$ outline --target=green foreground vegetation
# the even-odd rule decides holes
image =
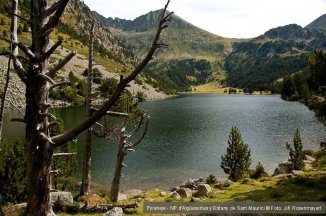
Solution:
[[[250,200],[259,202],[264,201],[322,201],[326,202],[326,152],[319,151],[312,154],[317,158],[313,165],[313,169],[304,171],[301,175],[291,178],[283,177],[279,178],[273,177],[262,177],[258,179],[249,179],[249,182],[241,181],[235,182],[230,184],[230,187],[222,190],[216,187],[219,184],[211,184],[212,190],[208,198],[200,198],[200,202],[220,202],[243,201]],[[159,202],[191,202],[191,198],[182,198],[181,200],[177,201],[170,198],[168,193],[166,196],[161,196],[161,190],[151,190],[138,197],[130,198],[122,203],[128,204],[137,202],[139,206],[137,210],[133,211],[126,211],[125,215],[144,215],[143,210],[143,205],[144,201]],[[105,203],[109,199],[105,196],[100,200]],[[65,216],[70,214],[60,213],[59,216]],[[80,216],[87,214],[76,214]],[[92,214],[95,215],[104,215],[102,214]],[[95,205],[99,203],[91,203]]]
[[[210,192],[209,197],[200,198],[199,202],[221,202],[242,201],[246,201],[250,200],[259,202],[264,201],[326,201],[326,151],[319,151],[312,154],[317,160],[313,163],[313,168],[309,170],[305,170],[302,174],[291,178],[285,177],[262,177],[258,179],[249,179],[249,181],[244,181],[232,182],[228,188],[219,189],[218,187],[219,183],[211,184],[212,192]],[[173,200],[168,193],[164,196],[161,195],[161,190],[155,189],[146,192],[136,197],[133,197],[118,204],[131,204],[136,202],[139,207],[135,210],[124,211],[125,215],[145,215],[143,212],[143,205],[145,201],[156,202],[191,202],[191,198],[183,198],[180,200]],[[83,206],[86,201],[90,205],[94,205],[103,203],[107,203],[109,191],[103,188],[94,186],[94,193],[100,194],[97,196],[81,197],[75,196],[76,204]],[[91,215],[96,216],[103,215],[103,213],[87,214],[79,214],[61,213],[57,212],[57,216],[64,216],[73,215],[82,216]],[[9,206],[3,210],[11,214],[8,215],[14,216],[19,215],[19,213],[11,212]],[[76,195],[79,191],[75,191]]]

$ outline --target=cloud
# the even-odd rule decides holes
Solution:
[[[221,36],[229,37],[246,38],[258,36],[271,28],[292,23],[294,23],[305,26],[324,13],[326,8],[326,0],[172,0],[169,9],[175,12],[177,15],[201,28]],[[133,19],[150,11],[162,8],[165,4],[167,0],[109,0],[85,0],[85,3],[89,5],[92,9],[107,17],[117,17],[129,19]]]

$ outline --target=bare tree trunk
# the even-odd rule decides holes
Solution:
[[[35,58],[34,61],[30,61],[28,68],[26,86],[26,113],[25,117],[26,123],[27,160],[27,200],[28,200],[26,212],[28,216],[47,216],[51,214],[52,207],[50,204],[50,181],[51,183],[50,177],[51,163],[53,155],[53,150],[49,141],[44,138],[44,135],[48,136],[48,132],[47,107],[43,105],[46,104],[49,90],[49,84],[41,75],[46,73],[48,66],[48,59],[41,60],[40,58]],[[47,7],[47,0],[31,0],[31,11],[32,43],[31,49],[35,55],[41,57],[46,51],[49,40],[47,35],[40,31],[44,25],[48,21],[48,17],[44,17],[43,14]]]
[[[50,171],[53,154],[54,149],[66,144],[74,139],[81,133],[86,130],[94,124],[107,113],[117,101],[124,90],[130,82],[134,80],[144,68],[153,58],[155,52],[158,48],[165,47],[167,45],[159,43],[160,34],[165,29],[172,13],[165,14],[170,1],[166,4],[152,45],[148,53],[144,59],[134,70],[130,75],[125,78],[121,77],[120,81],[117,88],[110,99],[108,99],[100,109],[96,111],[81,123],[63,134],[52,137],[49,136],[49,119],[55,118],[48,112],[48,108],[52,106],[47,103],[47,99],[50,87],[54,88],[58,86],[52,79],[55,75],[76,53],[73,52],[68,55],[48,72],[48,65],[49,59],[57,47],[63,42],[59,41],[48,50],[49,35],[57,25],[69,1],[70,0],[58,0],[49,7],[48,4],[49,0],[31,0],[30,22],[32,33],[32,45],[29,47],[22,43],[18,43],[17,31],[13,32],[13,40],[0,36],[1,39],[12,44],[12,50],[11,57],[16,72],[19,77],[26,86],[26,109],[24,118],[19,121],[26,123],[26,142],[27,148],[26,152],[27,168],[27,201],[26,216],[50,216],[52,212],[52,207],[50,203],[50,188],[51,184]],[[18,0],[13,0],[13,4],[12,25],[17,29]],[[18,48],[24,53],[29,62],[25,69],[18,56]]]
[[[90,194],[91,192],[90,188],[91,182],[91,163],[92,141],[92,127],[91,127],[87,129],[86,134],[86,140],[84,154],[83,172],[82,185],[82,189],[81,194],[86,195]],[[94,55],[93,57],[94,47],[94,22],[91,27],[90,33],[89,52],[89,60],[88,71],[87,82],[86,103],[86,109],[87,117],[89,118],[92,114],[91,110],[92,104],[92,95],[93,67],[93,61]]]
[[[123,143],[119,143],[118,155],[117,156],[116,164],[114,176],[111,187],[110,198],[111,201],[113,202],[117,202],[118,200],[119,191],[121,179],[122,170],[123,166],[124,156],[125,156],[124,145]]]

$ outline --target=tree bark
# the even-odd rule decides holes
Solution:
[[[83,195],[87,195],[91,193],[91,188],[90,190],[91,182],[91,171],[92,139],[92,127],[91,127],[87,129],[86,134],[86,138],[84,154],[83,172],[82,185],[82,189],[81,194]],[[89,60],[88,71],[87,82],[86,103],[86,112],[88,119],[92,114],[92,110],[91,112],[92,104],[92,93],[93,69],[94,47],[94,22],[91,27],[90,33],[89,50]]]
[[[111,187],[110,198],[112,202],[117,202],[118,200],[119,191],[121,179],[121,175],[122,171],[124,158],[125,154],[124,147],[124,143],[120,141],[119,146],[118,153],[116,163],[115,171],[114,176]]]
[[[51,163],[53,155],[53,150],[49,141],[50,140],[45,139],[44,134],[48,137],[48,132],[47,107],[43,106],[46,104],[49,90],[49,83],[40,75],[45,74],[48,67],[48,58],[41,61],[39,57],[46,53],[46,50],[49,40],[48,36],[41,31],[42,27],[47,23],[49,17],[42,17],[43,14],[47,7],[47,0],[31,0],[31,15],[32,41],[31,49],[37,57],[29,62],[28,68],[26,86],[26,115],[25,113],[26,127],[27,157],[27,205],[26,214],[29,216],[47,216],[51,215],[52,207],[50,204],[50,177]]]

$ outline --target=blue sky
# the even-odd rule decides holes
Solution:
[[[179,16],[197,26],[220,36],[238,38],[248,38],[257,36],[272,28],[288,24],[295,23],[304,27],[312,21],[322,15],[326,13],[326,0],[171,0],[169,10],[174,12]],[[93,10],[95,10],[106,17],[117,17],[131,20],[152,10],[162,9],[167,0],[83,0]]]

